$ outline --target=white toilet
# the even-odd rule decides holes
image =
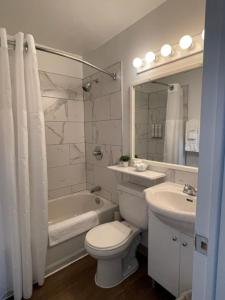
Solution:
[[[124,220],[120,222],[118,221],[107,223],[97,226],[89,231],[86,236],[85,243],[85,247],[89,255],[97,259],[97,269],[95,277],[95,281],[97,285],[103,288],[110,288],[117,285],[138,269],[138,262],[136,258],[136,251],[137,247],[140,242],[140,234],[142,231],[147,229],[147,206],[142,189],[136,185],[127,183],[126,185],[118,185],[119,199],[119,205],[120,213]]]

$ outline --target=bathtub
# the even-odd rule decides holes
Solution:
[[[117,206],[110,201],[91,193],[87,191],[77,193],[50,200],[48,205],[49,215],[49,225],[64,221],[68,219],[85,213],[93,210],[97,212],[99,219],[99,224],[104,223],[112,221],[114,218],[114,212],[118,209]],[[79,235],[52,247],[48,247],[47,255],[46,270],[46,275],[56,271],[76,260],[80,258],[86,254],[84,247],[84,241],[86,232]]]

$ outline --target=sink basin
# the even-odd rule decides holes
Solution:
[[[196,197],[187,195],[188,194],[183,193],[183,185],[176,184],[171,182],[166,182],[161,184],[154,186],[145,190],[145,196],[148,203],[149,207],[154,214],[162,221],[168,225],[184,233],[189,234],[194,234],[194,229],[196,213]]]

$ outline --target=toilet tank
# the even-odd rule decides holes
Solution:
[[[121,216],[128,222],[135,226],[144,230],[147,229],[148,220],[147,215],[148,210],[147,207],[147,202],[146,202],[143,190],[146,188],[135,184],[127,183],[122,185],[118,185],[117,188],[119,196],[119,208]]]

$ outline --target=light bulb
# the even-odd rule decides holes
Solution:
[[[163,57],[167,57],[172,55],[172,47],[168,44],[166,44],[162,46],[160,52]]]
[[[192,44],[193,46],[193,41],[191,36],[189,35],[185,35],[180,39],[179,44],[180,48],[185,50],[191,48]]]
[[[138,69],[139,68],[143,65],[143,62],[141,58],[137,57],[135,58],[134,58],[132,63],[134,67]]]
[[[201,35],[203,41],[205,38],[205,31],[204,28]]]
[[[154,52],[150,51],[151,52],[147,52],[145,56],[145,60],[147,63],[151,63],[155,61],[156,60],[156,56]]]

